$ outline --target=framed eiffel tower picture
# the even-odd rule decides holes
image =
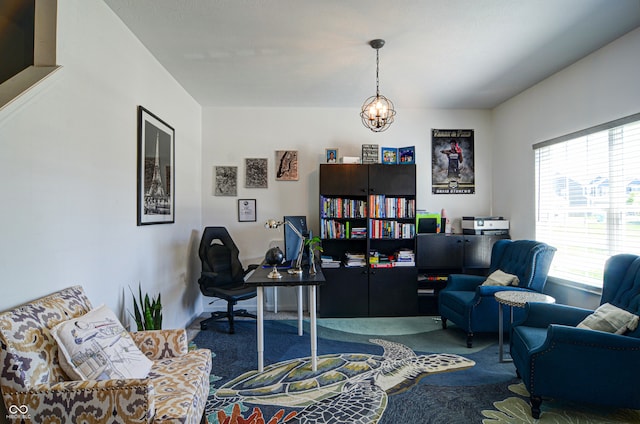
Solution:
[[[143,107],[138,105],[138,166],[137,189],[137,225],[163,224],[175,222],[175,186],[174,182],[175,166],[174,152],[175,148],[175,130],[165,122]]]

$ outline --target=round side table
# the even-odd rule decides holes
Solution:
[[[512,360],[505,360],[503,351],[504,347],[503,332],[503,305],[506,305],[510,307],[510,323],[513,324],[513,308],[516,307],[523,308],[526,303],[534,302],[549,303],[555,303],[555,298],[541,293],[529,291],[511,290],[513,291],[500,291],[495,293],[494,296],[498,303],[499,323],[499,362],[509,362]]]

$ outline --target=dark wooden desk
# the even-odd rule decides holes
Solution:
[[[316,274],[309,274],[307,267],[302,274],[289,274],[286,269],[280,271],[282,278],[275,279],[267,277],[273,268],[264,268],[261,266],[256,269],[245,282],[249,285],[255,285],[257,288],[257,339],[258,361],[258,372],[263,372],[264,368],[264,287],[288,287],[295,286],[299,288],[298,301],[299,335],[302,335],[302,287],[305,286],[309,287],[310,340],[311,346],[312,371],[317,371],[317,332],[316,297],[316,287],[326,281],[319,266]]]

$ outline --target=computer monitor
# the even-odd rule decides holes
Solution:
[[[438,218],[418,218],[418,226],[417,233],[436,233],[438,229]]]
[[[297,258],[297,255],[300,248],[300,245],[303,241],[295,233],[288,224],[284,224],[284,236],[285,260],[294,262]],[[306,216],[284,216],[284,221],[289,221],[303,236],[307,236],[308,232],[306,220]]]

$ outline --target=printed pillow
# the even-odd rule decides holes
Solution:
[[[599,307],[590,315],[577,325],[578,328],[583,328],[608,332],[610,333],[621,334],[625,333],[627,330],[632,331],[636,329],[640,318],[639,316],[610,304],[606,303]]]
[[[69,377],[74,380],[96,380],[145,378],[151,369],[152,363],[138,348],[131,337],[118,320],[113,312],[107,306],[102,305],[84,315],[58,324],[50,331],[58,344],[60,365]]]
[[[497,270],[490,274],[487,278],[482,284],[484,286],[507,286],[509,285],[518,286],[519,282],[519,278],[515,275],[509,274],[504,272],[500,270]]]

